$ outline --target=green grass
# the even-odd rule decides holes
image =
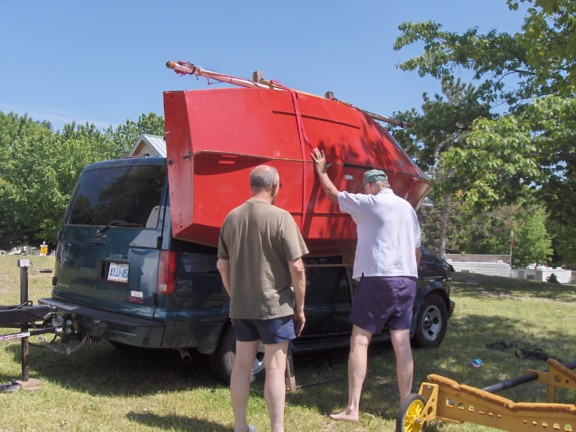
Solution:
[[[206,357],[194,355],[191,363],[183,363],[176,352],[121,352],[104,342],[84,345],[70,356],[31,346],[30,361],[30,376],[43,382],[41,390],[0,393],[0,432],[61,430],[66,431],[231,431],[233,426],[228,389],[209,374]],[[545,361],[517,357],[513,348],[501,350],[486,348],[487,344],[498,342],[515,343],[518,348],[537,348],[566,362],[576,361],[576,286],[562,285],[467,274],[455,274],[452,296],[457,305],[445,341],[438,350],[414,350],[416,368],[414,386],[416,392],[429,373],[434,373],[480,388],[524,374],[527,369],[545,369]],[[287,395],[286,430],[296,432],[393,431],[398,407],[393,350],[389,345],[371,347],[368,374],[363,393],[361,424],[336,423],[328,419],[327,414],[346,404],[347,381],[346,372],[347,350],[294,356],[298,391]],[[0,256],[0,305],[19,304],[20,294],[18,257]],[[21,378],[20,340],[0,343],[0,384]],[[546,401],[547,389],[543,384],[533,382],[505,391],[501,395],[518,402]],[[253,386],[249,407],[250,422],[257,425],[261,432],[269,429],[262,384]],[[38,298],[50,295],[51,274],[38,273],[33,266],[29,272],[29,297],[36,304]],[[467,423],[458,425],[434,421],[425,430],[434,432],[455,431],[473,432],[495,430]],[[557,390],[557,402],[576,403],[576,391]],[[30,257],[39,269],[54,266],[53,257]],[[485,365],[475,369],[468,362],[474,358],[481,358]],[[14,329],[0,329],[0,333],[12,333]]]

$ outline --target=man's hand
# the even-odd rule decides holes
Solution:
[[[325,155],[323,150],[316,148],[311,153],[312,158],[315,164],[317,175],[323,190],[330,201],[336,203],[338,202],[338,196],[339,192],[335,185],[331,181],[327,173],[327,170],[330,165],[326,161]]]
[[[315,148],[311,154],[313,161],[314,159],[316,171],[320,174],[326,173],[328,166],[327,162],[326,161],[324,151],[317,148]]]
[[[297,337],[301,337],[300,336],[305,325],[305,317],[303,309],[299,311],[295,309],[293,317],[294,327],[295,333]]]

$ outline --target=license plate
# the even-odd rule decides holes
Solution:
[[[129,264],[119,263],[110,263],[107,279],[109,281],[119,282],[124,283],[128,283],[128,278]]]

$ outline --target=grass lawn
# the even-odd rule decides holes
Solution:
[[[209,374],[205,357],[196,354],[189,363],[182,362],[177,352],[121,352],[105,342],[84,345],[70,355],[30,346],[30,377],[41,381],[42,386],[39,390],[0,394],[0,431],[195,431],[231,431],[233,426],[228,389]],[[576,286],[535,282],[457,273],[454,278],[452,296],[457,305],[444,342],[437,350],[414,350],[415,370],[414,391],[432,372],[478,388],[525,374],[527,369],[546,369],[545,361],[523,354],[538,349],[567,363],[576,360]],[[361,424],[338,423],[328,419],[327,414],[346,404],[347,381],[346,372],[347,350],[294,356],[298,391],[287,395],[286,430],[294,432],[394,431],[398,405],[393,351],[389,345],[371,347],[368,374],[362,400]],[[0,305],[18,305],[20,296],[18,257],[0,255]],[[21,378],[21,341],[0,342],[0,385]],[[547,389],[543,384],[531,382],[499,394],[516,402],[546,402]],[[250,421],[261,431],[268,431],[268,421],[261,383],[253,386],[249,405]],[[51,274],[39,273],[33,265],[29,272],[29,297],[36,305],[38,298],[50,296]],[[467,423],[457,425],[436,421],[428,425],[425,431],[490,431],[495,430]],[[556,390],[556,402],[575,404],[576,391]],[[53,257],[30,257],[38,269],[54,267]],[[484,366],[477,368],[470,365],[470,359],[480,358]],[[500,349],[486,347],[499,341],[509,347]],[[0,329],[0,333],[15,333],[14,329]]]

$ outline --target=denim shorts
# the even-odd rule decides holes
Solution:
[[[260,319],[233,319],[232,321],[237,341],[246,342],[259,340],[266,344],[273,344],[291,340],[296,338],[292,315],[279,318],[259,320]]]
[[[350,321],[359,328],[374,333],[381,332],[386,326],[391,330],[403,330],[411,328],[414,301],[416,294],[416,278],[410,277],[362,277],[360,281],[355,293],[351,310]]]

